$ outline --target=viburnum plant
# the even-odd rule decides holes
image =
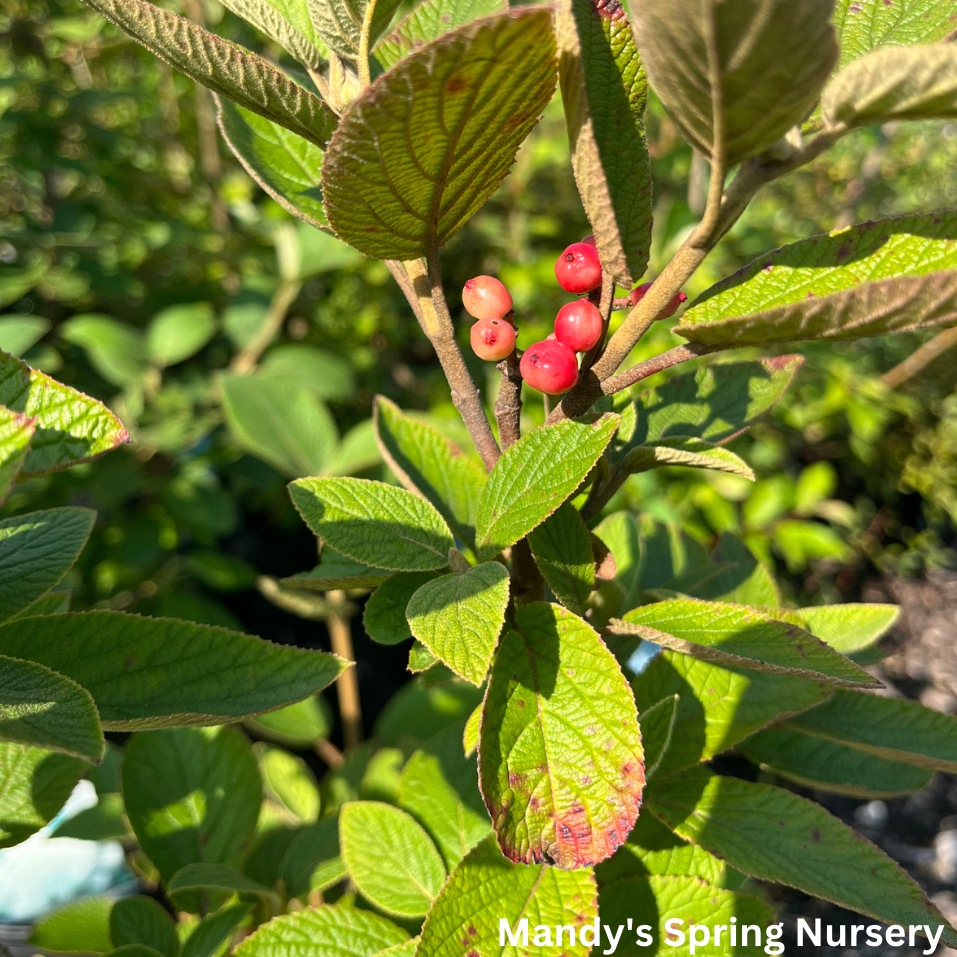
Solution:
[[[727,444],[777,401],[802,364],[790,354],[706,364],[637,393],[635,385],[684,362],[736,348],[858,337],[951,324],[957,316],[957,215],[946,211],[854,226],[767,253],[691,302],[674,330],[686,343],[629,367],[632,350],[651,326],[683,305],[682,288],[764,185],[799,168],[860,125],[957,116],[957,50],[950,45],[952,3],[827,0],[641,0],[628,14],[617,0],[564,0],[559,7],[504,8],[499,0],[424,0],[390,31],[398,0],[225,0],[295,60],[276,65],[144,0],[86,0],[122,30],[216,94],[223,137],[252,177],[293,215],[386,262],[436,353],[479,458],[453,447],[434,427],[380,397],[374,416],[380,451],[399,484],[340,477],[304,477],[291,484],[292,501],[322,544],[320,564],[287,585],[366,599],[364,628],[385,645],[411,640],[409,668],[419,676],[384,709],[374,743],[352,750],[319,786],[295,755],[227,728],[144,731],[126,746],[120,778],[100,773],[102,795],[118,801],[138,848],[133,859],[179,915],[179,924],[152,900],[86,903],[41,922],[33,939],[45,948],[173,957],[216,955],[232,940],[238,957],[567,955],[695,952],[665,933],[671,917],[708,930],[708,954],[779,952],[774,910],[759,881],[778,882],[957,947],[957,935],[907,874],[875,846],[782,781],[854,796],[891,796],[921,789],[935,770],[957,771],[957,719],[875,692],[881,685],[865,668],[896,610],[879,604],[787,609],[770,571],[730,534],[707,548],[677,529],[605,507],[631,474],[670,464],[752,475]],[[312,693],[337,674],[341,663],[213,630],[126,619],[113,630],[94,616],[34,616],[0,626],[0,654],[82,702],[89,729],[223,724],[305,698],[305,702],[250,722],[252,732],[294,749],[316,745],[328,731]],[[492,418],[462,356],[441,275],[440,250],[497,188],[560,82],[579,193],[594,233],[558,256],[555,279],[575,297],[556,317],[555,339],[523,344],[510,293],[495,277],[477,276],[462,291],[474,351],[502,369]],[[653,191],[642,119],[651,84],[677,128],[712,166],[704,217],[653,282],[647,283]],[[0,824],[9,844],[50,817],[44,747],[96,760],[100,751],[66,744],[63,729],[34,740],[8,732],[47,721],[45,709],[9,705],[0,732],[20,749],[4,774],[17,781],[27,825]],[[521,433],[522,381],[551,397],[546,425]],[[710,762],[731,749],[762,772],[728,777]],[[289,655],[281,701],[266,694],[278,654]],[[51,572],[30,599],[50,602]],[[727,930],[734,921],[758,932],[743,940]],[[229,663],[217,677],[186,670]]]

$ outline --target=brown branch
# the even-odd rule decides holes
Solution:
[[[333,653],[354,664],[341,673],[336,683],[345,749],[350,750],[356,748],[363,741],[361,707],[349,618],[342,613],[347,604],[345,592],[339,590],[328,592],[330,611],[327,621]]]
[[[881,377],[881,384],[890,389],[896,389],[920,373],[943,353],[957,344],[957,326],[953,326],[940,332],[929,341],[923,344],[908,357]]]
[[[487,470],[491,471],[500,456],[500,451],[484,409],[479,391],[471,377],[455,338],[454,329],[442,287],[437,250],[426,264],[426,260],[411,260],[406,265],[406,270],[411,281],[412,293],[419,308],[413,307],[419,322],[434,348],[450,386],[452,401],[464,422]]]
[[[518,441],[521,436],[522,382],[518,352],[514,351],[497,366],[501,373],[498,396],[494,408],[499,431],[499,440],[503,451]]]

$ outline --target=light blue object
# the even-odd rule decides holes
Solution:
[[[626,666],[633,674],[638,675],[642,673],[661,650],[660,646],[651,642],[643,639],[639,645],[628,659]]]
[[[96,894],[123,896],[136,892],[136,879],[126,866],[123,846],[117,841],[90,841],[55,837],[56,828],[80,812],[96,805],[97,795],[90,781],[81,781],[62,810],[48,826],[17,846],[0,851],[0,923],[28,923],[56,908],[80,897]]]

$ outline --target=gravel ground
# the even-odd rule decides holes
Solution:
[[[957,713],[957,573],[936,573],[921,581],[894,579],[873,583],[864,588],[863,601],[889,601],[901,605],[901,617],[883,646],[890,654],[873,672],[888,686],[888,693],[917,698],[926,706],[947,713]],[[927,788],[909,797],[885,801],[863,802],[817,791],[812,797],[874,842],[909,871],[952,924],[957,925],[957,776],[937,773]],[[874,923],[844,910],[786,889],[775,895],[784,905],[786,953],[819,957],[914,957],[925,952],[926,943],[910,948],[834,946],[830,947],[796,946],[797,917],[811,921],[820,916],[823,925]],[[957,951],[938,945],[936,957],[957,957]]]

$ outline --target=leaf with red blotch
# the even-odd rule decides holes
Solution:
[[[616,660],[589,624],[556,604],[533,603],[515,611],[515,629],[505,634],[496,657],[484,703],[479,745],[480,785],[503,853],[514,862],[550,863],[566,870],[587,866],[608,858],[625,840],[637,818],[644,784],[644,766],[638,718],[633,696]]]

